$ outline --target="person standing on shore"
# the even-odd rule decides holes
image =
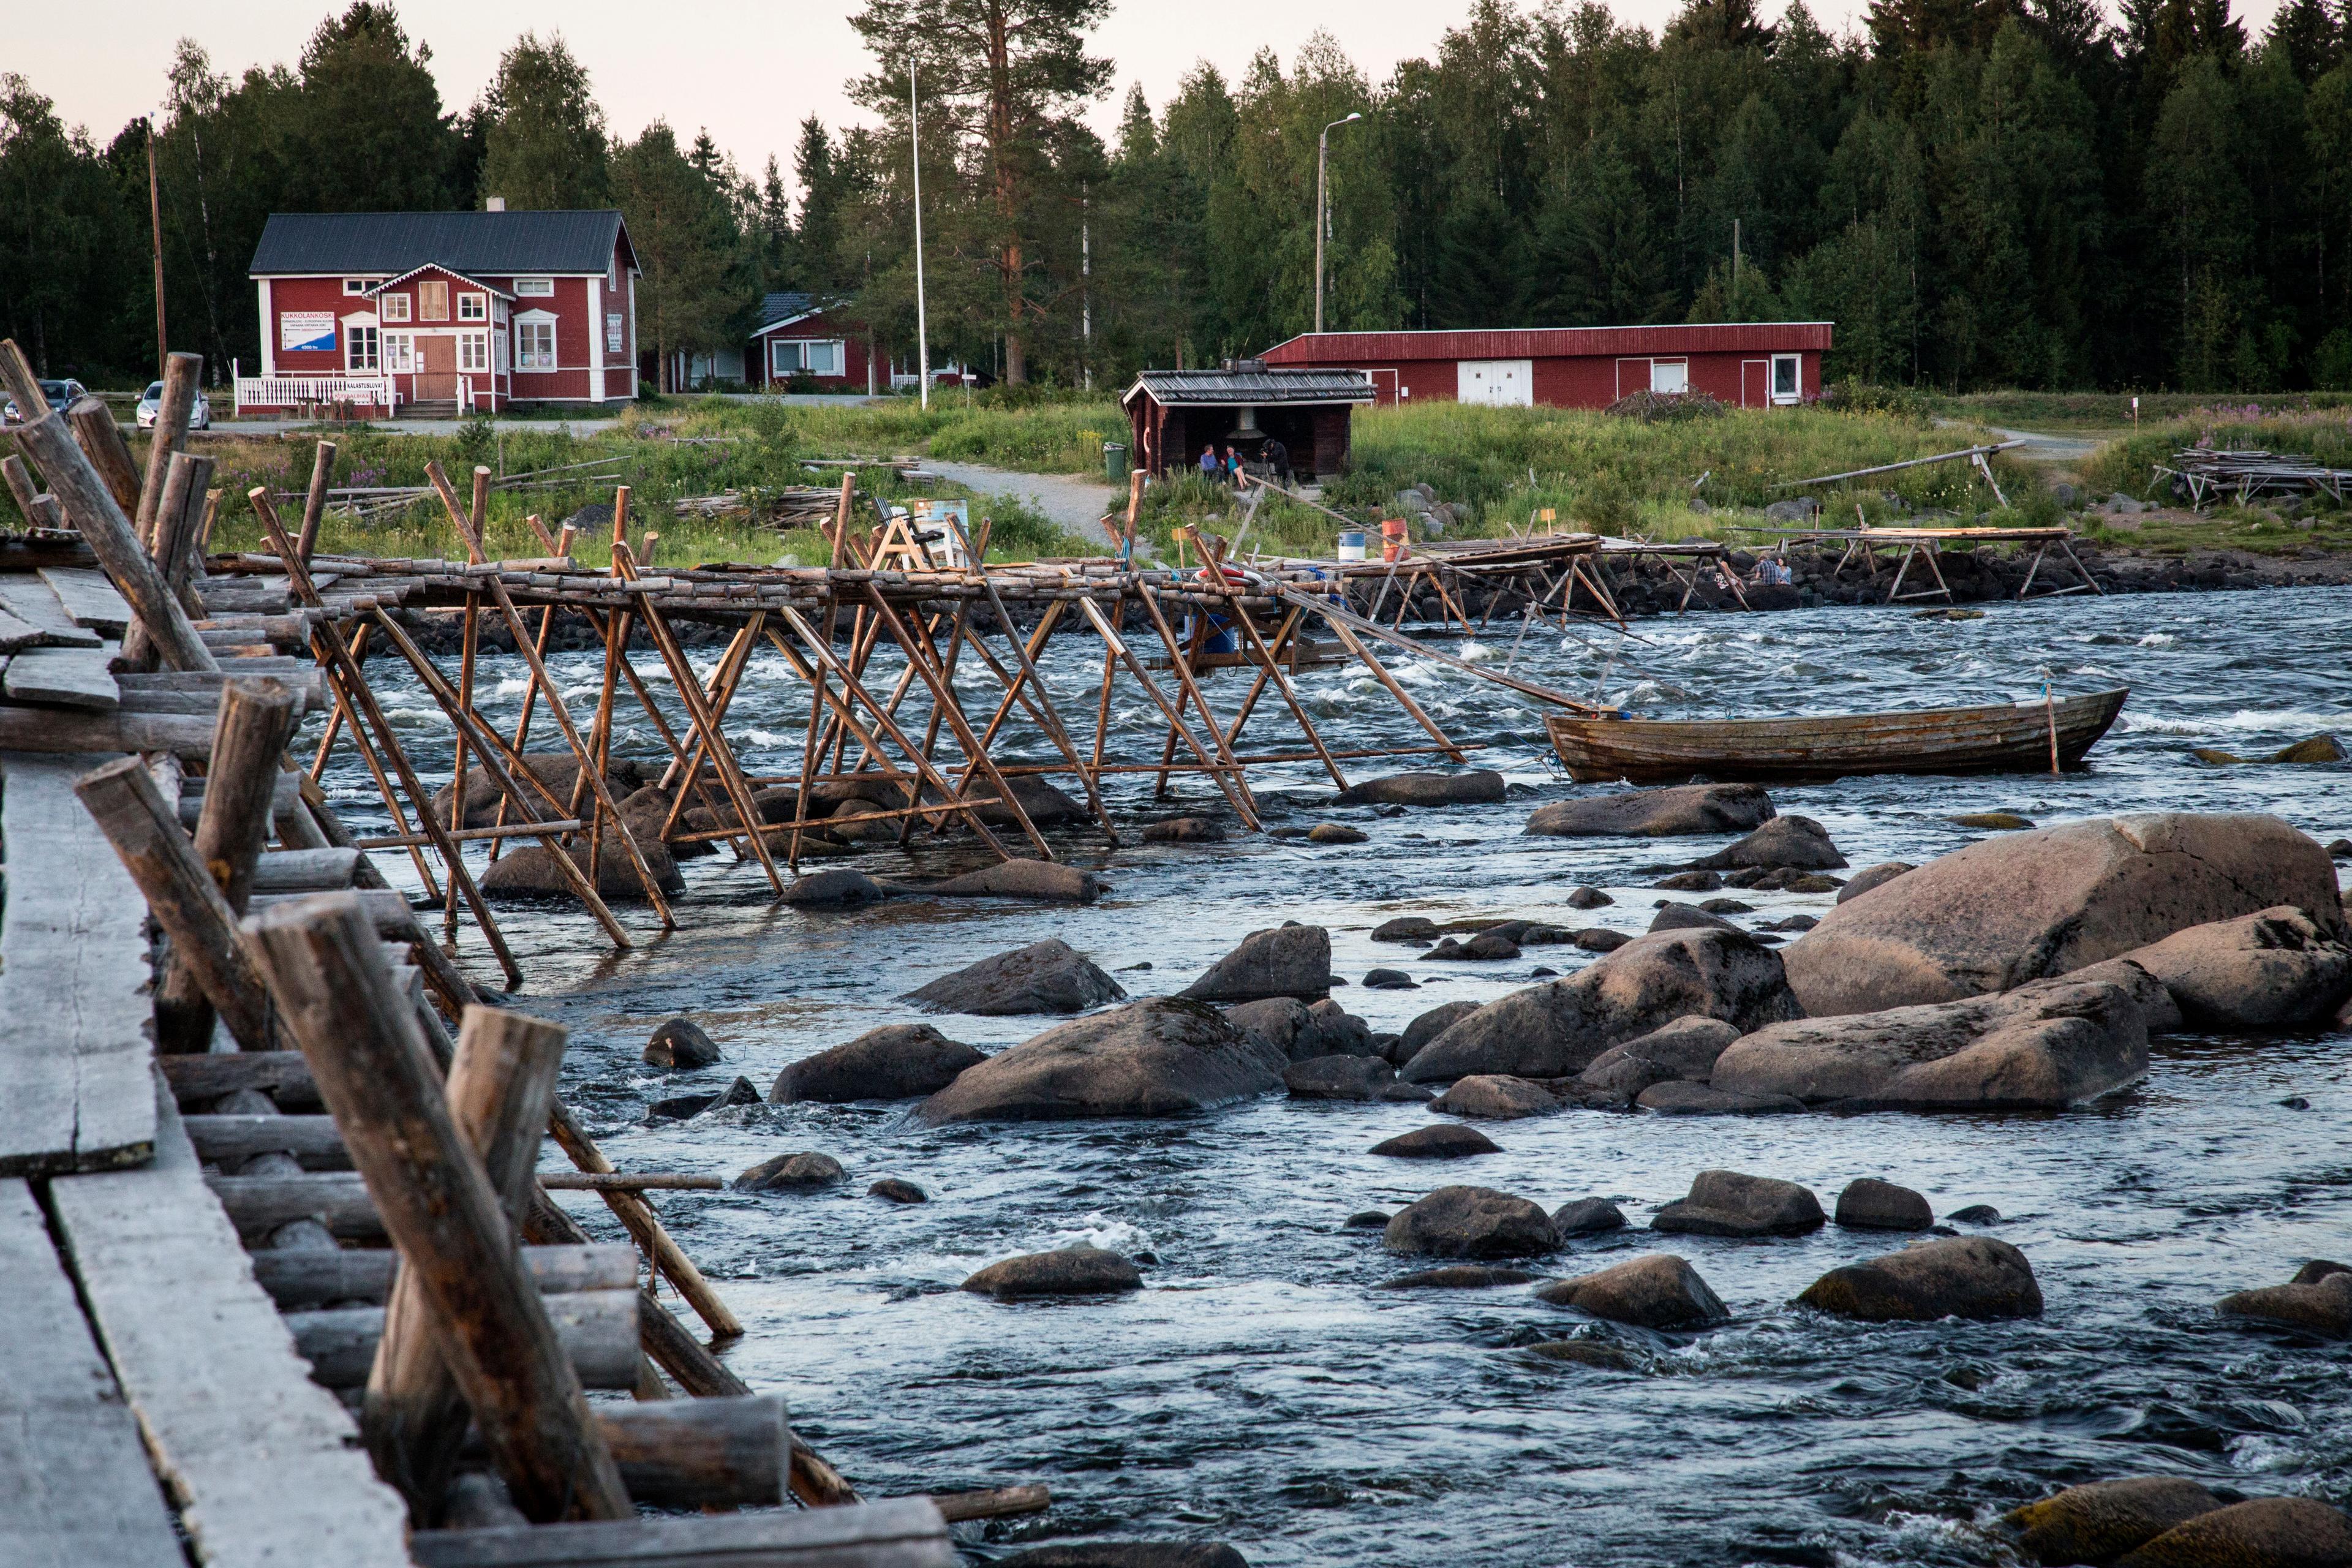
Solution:
[[[1275,480],[1285,488],[1289,488],[1295,481],[1289,455],[1286,445],[1277,437],[1268,436],[1262,447],[1262,458]]]

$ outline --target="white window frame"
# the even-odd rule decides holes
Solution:
[[[551,298],[554,292],[553,279],[550,278],[517,278],[514,291],[518,297]]]
[[[361,296],[365,294],[378,280],[365,278],[344,278],[341,284],[342,293],[346,296]]]
[[[1802,399],[1802,360],[1800,354],[1772,354],[1769,372],[1768,395],[1772,404],[1785,405],[1800,403]],[[1780,390],[1781,370],[1784,365],[1789,367],[1789,382],[1792,390],[1784,393]]]
[[[480,374],[489,371],[488,333],[477,331],[457,332],[457,368],[461,373]]]
[[[1650,363],[1650,392],[1664,395],[1679,395],[1690,391],[1687,359],[1654,358]]]
[[[344,328],[345,370],[355,374],[379,371],[381,367],[379,328],[372,322],[346,321]]]
[[[503,298],[492,296],[492,314],[491,319],[494,325],[503,326],[509,323],[509,314],[508,303]]]
[[[531,373],[551,372],[560,369],[556,316],[552,312],[536,310],[518,315],[513,327],[516,354],[515,363],[518,372]],[[545,355],[543,363],[531,342],[542,328],[545,332]]]
[[[499,376],[508,376],[510,373],[510,358],[508,334],[502,331],[495,331],[489,334],[493,357],[493,374]]]
[[[382,343],[383,367],[389,374],[413,374],[415,367],[414,342],[415,334],[410,331],[384,331]]]
[[[488,319],[488,295],[478,291],[465,291],[457,296],[457,318],[460,322],[472,323],[487,322]]]
[[[379,297],[378,303],[379,314],[384,322],[406,322],[412,320],[412,300],[409,295],[403,293],[388,293]]]

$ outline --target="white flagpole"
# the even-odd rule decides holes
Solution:
[[[918,321],[920,407],[928,411],[929,385],[922,229],[920,208],[920,183],[916,65],[913,55],[909,55],[910,154],[913,167],[913,205]]]

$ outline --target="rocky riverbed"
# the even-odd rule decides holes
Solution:
[[[2281,874],[2310,880],[2352,825],[2346,764],[2212,765],[2191,748],[2261,756],[2351,722],[2352,591],[1993,604],[1971,622],[1863,606],[1641,624],[1642,641],[1530,635],[1514,668],[1647,713],[1820,712],[2015,699],[2128,683],[2134,696],[2086,771],[2060,779],[1868,779],[1770,792],[1773,819],[1733,799],[1650,836],[1528,834],[1538,811],[1612,793],[1559,778],[1520,699],[1439,667],[1402,660],[1401,679],[1505,781],[1503,797],[1440,807],[1343,805],[1307,769],[1257,782],[1273,828],[1350,827],[1361,842],[1244,836],[1197,781],[1154,804],[1146,774],[1112,789],[1122,825],[1191,816],[1226,829],[1104,852],[1076,826],[1051,830],[1058,848],[1106,884],[1090,903],[935,898],[784,907],[724,855],[685,863],[684,930],[614,958],[583,915],[514,906],[507,925],[533,977],[523,1002],[574,1030],[565,1089],[624,1168],[772,1173],[753,1190],[660,1200],[751,1331],[729,1359],[870,1495],[1045,1480],[1057,1500],[1047,1516],[962,1528],[974,1561],[1090,1537],[1231,1542],[1249,1563],[2008,1563],[2022,1537],[2002,1516],[2076,1482],[2172,1478],[2138,1515],[2158,1528],[2237,1529],[2242,1498],[2345,1500],[2352,1408],[2328,1277],[2295,1278],[2352,1235],[2350,1033],[2308,1016],[2247,1026],[2229,964],[2333,940],[2279,921],[2147,960],[2191,1005],[2154,1034],[2127,987],[1922,1022],[1915,1037],[1958,1046],[2080,1025],[2081,1091],[2030,1110],[1993,1094],[1967,1108],[1865,1110],[1822,1065],[1846,1047],[1756,977],[1762,954],[1804,1012],[1837,1011],[1865,950],[1913,943],[1884,1005],[1949,1005],[1919,989],[2007,956],[2054,975],[2024,903],[2058,879],[2032,867],[1948,949],[1919,945],[1934,921],[1862,918],[1935,892],[1939,857],[1999,854],[2020,821],[2082,839],[2116,812],[2273,813],[2315,846]],[[1732,1042],[1698,1028],[1614,1039],[1585,1061],[1475,1061],[1410,1095],[1297,1093],[1302,1034],[1387,1072],[1417,1019],[1462,1003],[1417,1050],[1501,1001],[1659,948],[1740,954]],[[1052,1088],[1053,1064],[1139,1003],[1171,1011],[1217,1061],[1180,1114],[1009,1121],[991,1113]],[[949,1042],[1007,1061],[948,1100],[843,1101],[861,1058],[820,1056],[885,1026],[907,1032],[910,1096],[984,1070]],[[1231,991],[1281,984],[1307,939],[1226,965],[1246,932],[1320,927],[1338,1005],[1307,1020]],[[806,688],[758,662],[733,726],[755,769],[790,768]],[[1354,744],[1412,743],[1391,700],[1360,675],[1324,668],[1302,679],[1317,720]],[[1604,1073],[1623,1101],[1675,1083],[1792,1103],[1770,1116],[1593,1109],[1570,1089],[1623,1045]],[[1758,823],[1805,818],[1848,865],[1776,868],[1722,856]],[[908,858],[886,844],[836,863],[889,881],[946,876],[980,863],[952,839]],[[647,1065],[647,1036],[679,1015],[706,1030],[719,1060],[680,1069]],[[379,676],[427,772],[447,768],[446,739],[425,702]],[[654,1101],[777,1085],[789,1092],[682,1119],[649,1115]],[[1076,700],[1096,677],[1076,641],[1048,651],[1048,679]],[[1437,1160],[1373,1152],[1429,1131],[1492,1151]],[[1116,710],[1126,750],[1157,752],[1147,703],[1129,693]],[[1921,1206],[1947,1250],[1900,1262]],[[1000,954],[1035,950],[931,996],[908,995]],[[1839,905],[1867,867],[1918,866]],[[330,781],[364,823],[355,765]],[[1666,902],[1699,918],[1646,942]],[[1009,994],[1078,1014],[992,1012]],[[2200,931],[2256,912],[2195,907]],[[2059,1507],[2033,1529],[2121,1509]],[[593,664],[566,655],[583,700]],[[1465,655],[1512,659],[1500,637]]]

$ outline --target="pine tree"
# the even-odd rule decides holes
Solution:
[[[719,349],[735,342],[754,279],[727,192],[716,179],[719,163],[707,137],[698,139],[696,153],[703,155],[703,167],[680,150],[670,126],[657,120],[633,142],[618,149],[612,161],[612,180],[642,273],[636,298],[640,320],[661,363],[662,390],[677,391],[670,360],[674,352]]]
[[[581,209],[605,206],[611,198],[605,121],[588,75],[559,35],[552,34],[543,42],[528,31],[501,57],[499,72],[482,101],[488,121],[481,179],[485,195],[500,195],[512,209]]]
[[[803,120],[794,156],[794,174],[801,194],[797,231],[802,286],[814,291],[840,287],[847,279],[844,269],[842,206],[846,197],[848,181],[837,163],[834,144],[821,121],[813,114]]]
[[[1754,0],[1687,0],[1669,23],[1664,36],[1674,40],[1699,47],[1771,49],[1778,31],[1759,22]]]
[[[321,22],[304,50],[299,68],[299,92],[291,102],[285,199],[297,210],[332,211],[437,210],[451,199],[451,170],[460,149],[454,121],[445,114],[431,69],[429,46],[411,44],[393,6],[372,0],[356,0],[342,15]]]
[[[2265,42],[2266,48],[2282,54],[2298,79],[2307,87],[2331,68],[2340,55],[2343,43],[2336,18],[2330,15],[2323,0],[2286,0],[2275,15]]]

